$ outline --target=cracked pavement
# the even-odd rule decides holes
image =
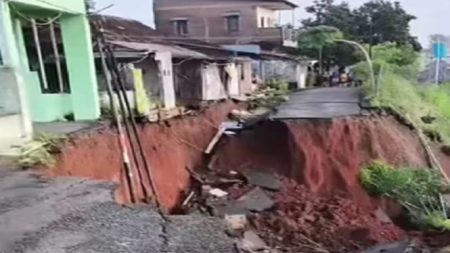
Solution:
[[[0,214],[0,253],[95,253],[99,252],[136,253],[171,252],[176,253],[213,252],[224,253],[235,252],[233,240],[225,234],[225,227],[222,220],[198,215],[168,216],[169,221],[165,221],[152,206],[144,205],[138,205],[131,207],[124,207],[114,203],[113,196],[114,184],[106,182],[99,182],[77,178],[71,178],[43,179],[31,171],[26,171],[0,166]]]

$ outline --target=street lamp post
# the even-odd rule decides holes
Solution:
[[[373,63],[369,54],[367,51],[360,43],[353,41],[342,39],[336,39],[333,41],[345,43],[355,46],[360,49],[363,53],[368,63],[369,67],[371,83],[372,87],[375,91],[376,96],[378,96],[379,89],[378,88],[375,80],[375,76],[373,67]]]
[[[369,21],[369,54],[370,58],[372,58],[372,54],[373,38],[373,20],[372,16],[370,16],[368,17]]]

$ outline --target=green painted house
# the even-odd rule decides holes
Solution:
[[[91,38],[90,28],[86,13],[85,0],[0,0],[0,154],[3,146],[13,144],[25,139],[29,139],[32,134],[32,122],[51,122],[71,118],[75,120],[96,120],[100,114],[99,101]]]

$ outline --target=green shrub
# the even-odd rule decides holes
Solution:
[[[286,91],[289,89],[289,85],[288,81],[287,81],[283,79],[269,79],[265,84],[266,87],[282,91]]]
[[[380,87],[377,95],[366,78],[362,90],[368,95],[374,98],[370,101],[373,106],[388,107],[392,108],[400,113],[404,115],[408,115],[417,126],[423,130],[431,131],[439,133],[442,141],[446,144],[450,144],[450,85],[434,86],[422,86],[414,80],[415,74],[406,74],[410,71],[411,66],[399,67],[400,66],[385,65],[379,82]],[[364,66],[361,62],[355,69],[359,77],[368,78],[368,72],[364,70]],[[437,118],[430,124],[423,123],[421,118],[428,115]],[[399,75],[401,69],[405,72]]]
[[[436,171],[429,169],[396,168],[379,161],[375,161],[363,168],[360,175],[360,180],[362,185],[371,195],[379,197],[387,197],[398,201],[401,205],[407,209],[411,218],[416,224],[436,228],[443,228],[448,225],[445,224],[450,223],[447,219],[445,208],[442,205],[440,198],[440,189],[446,188],[442,186],[440,175]]]

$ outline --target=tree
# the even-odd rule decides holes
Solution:
[[[319,59],[320,67],[320,72],[322,72],[323,58],[323,53],[327,46],[333,45],[334,41],[343,37],[342,32],[338,29],[334,27],[326,26],[317,26],[309,28],[302,30],[298,37],[298,49],[301,54]]]
[[[324,22],[323,22],[326,17],[327,16],[329,7],[333,5],[334,1],[335,0],[314,0],[312,5],[305,8],[307,12],[314,15],[314,19],[309,18],[309,19],[303,21],[304,26],[311,26],[324,25]]]
[[[318,26],[336,27],[346,39],[355,41],[372,46],[389,42],[399,45],[411,45],[413,49],[417,51],[421,50],[420,44],[416,38],[410,35],[410,22],[416,18],[407,13],[402,7],[398,1],[393,3],[383,0],[371,0],[360,7],[352,10],[346,1],[335,5],[334,0],[314,0],[312,5],[307,7],[306,11],[312,15],[312,17],[301,21],[306,29]],[[324,62],[332,62],[339,65],[350,65],[361,60],[360,56],[355,48],[344,44],[328,44],[322,47]],[[313,55],[304,48],[300,48],[300,52],[307,52],[307,56]]]
[[[301,21],[305,27],[324,26],[330,26],[334,27],[338,29],[347,37],[351,37],[355,32],[354,18],[353,13],[348,4],[344,2],[340,4],[333,4],[333,0],[316,0],[313,5],[306,8],[307,12],[313,15],[315,18],[311,18]]]
[[[410,44],[417,50],[419,46],[417,39],[410,35],[410,22],[417,18],[412,15],[408,14],[403,8],[399,2],[393,2],[382,0],[373,0],[364,4],[353,12],[354,14],[354,23],[357,27],[355,37],[361,42],[373,45],[381,44],[387,42],[396,43],[399,45],[403,45]]]
[[[414,51],[412,45],[398,45],[394,43],[383,43],[385,44],[380,44],[374,47],[373,52],[373,56],[374,60],[380,62],[397,66],[405,66],[412,65],[416,63],[418,58],[418,53]]]

